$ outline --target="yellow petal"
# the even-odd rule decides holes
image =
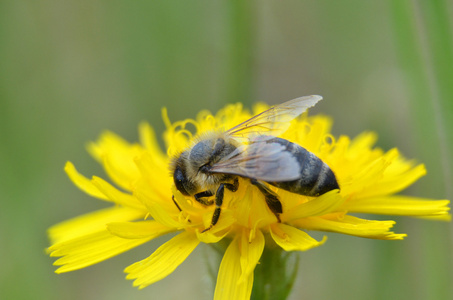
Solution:
[[[231,210],[227,210],[223,209],[221,214],[218,223],[209,230],[205,232],[201,231],[209,227],[212,220],[212,213],[204,214],[204,220],[202,229],[196,231],[197,238],[204,243],[216,243],[225,237],[229,233],[231,229],[231,225],[236,221],[233,215]]]
[[[323,215],[331,212],[336,210],[339,206],[343,204],[344,200],[339,194],[338,190],[334,190],[326,193],[305,203],[299,205],[290,210],[283,213],[282,216],[282,220],[287,221],[313,216]]]
[[[167,128],[163,135],[165,143],[167,150],[167,155],[170,157],[177,155],[179,153],[189,145],[192,138],[192,133],[185,128],[188,123],[192,124],[196,129],[197,132],[199,132],[199,127],[196,121],[190,119],[182,121],[178,121],[172,124],[168,116],[167,109],[163,107],[162,112],[162,117],[165,124]],[[211,130],[214,128],[210,128]]]
[[[182,211],[192,216],[199,216],[204,214],[208,210],[204,209],[207,207],[202,207],[202,204],[198,205],[196,201],[192,196],[192,198],[183,196],[176,188],[173,184],[172,186],[171,191],[174,196],[175,201],[178,205]],[[173,206],[177,209],[175,205],[173,205]]]
[[[418,218],[428,220],[435,221],[439,221],[450,222],[452,218],[451,214],[446,214],[444,215],[425,216],[416,217]]]
[[[117,255],[146,242],[152,239],[152,236],[146,238],[138,239],[124,239],[113,235],[106,230],[103,230],[98,232],[93,233],[55,244],[49,248],[52,257],[63,257],[55,261],[54,265],[61,266],[54,272],[59,273],[67,272],[83,268],[97,263]]]
[[[161,160],[147,152],[146,152],[136,158],[135,162],[142,176],[142,179],[139,184],[139,188],[143,193],[146,192],[146,195],[154,201],[163,202],[160,204],[171,203],[171,197],[170,190],[172,186],[172,179],[169,174],[168,167],[168,159],[164,160]]]
[[[106,195],[99,191],[97,187],[93,185],[93,183],[89,179],[78,173],[76,169],[72,163],[68,161],[66,164],[64,169],[70,179],[78,188],[86,193],[91,196],[97,198],[104,200],[108,200],[106,196]]]
[[[118,185],[126,190],[132,190],[134,183],[139,179],[139,172],[133,160],[144,152],[143,148],[137,144],[131,144],[112,132],[106,132],[103,133],[96,143],[90,143],[87,147],[88,150],[93,157],[103,164],[104,168],[111,179]]]
[[[374,239],[393,240],[402,240],[407,234],[396,234],[388,230],[396,223],[393,221],[380,221],[366,220],[346,215],[332,215],[330,219],[323,217],[314,217],[296,220],[292,224],[298,227],[311,230],[316,230],[327,231]]]
[[[143,260],[133,264],[125,269],[125,272],[128,273],[126,279],[135,279],[133,285],[137,286],[141,289],[164,278],[173,272],[192,252],[200,242],[193,233],[186,232],[182,232],[161,246],[149,257]]]
[[[310,249],[321,245],[325,242],[327,238],[325,237],[319,242],[312,238],[305,232],[291,226],[284,224],[280,223],[274,223],[271,227],[270,233],[275,242],[286,251],[305,251]]]
[[[107,182],[101,178],[93,176],[92,182],[95,187],[100,191],[111,201],[122,206],[134,208],[142,211],[146,211],[145,206],[136,198],[133,195],[126,193],[120,191]]]
[[[361,167],[360,170],[356,170],[357,174],[353,174],[354,178],[353,186],[348,188],[352,189],[347,191],[347,192],[355,195],[359,194],[361,195],[356,197],[362,197],[362,193],[368,193],[370,188],[375,186],[377,182],[381,181],[384,175],[385,170],[391,165],[392,161],[396,159],[398,155],[398,151],[396,149],[392,149],[383,155],[381,155],[376,158],[372,157],[364,163],[356,165]]]
[[[323,116],[317,116],[314,118],[310,117],[308,122],[306,118],[302,117],[302,120],[306,119],[300,123],[296,123],[291,126],[289,132],[286,133],[290,136],[292,134],[297,136],[307,150],[317,153],[325,141],[325,136],[329,131],[332,125],[332,121],[329,117]]]
[[[253,283],[253,272],[250,273],[247,278],[244,279],[239,283],[242,273],[241,262],[240,264],[241,256],[239,242],[240,238],[236,237],[230,244],[227,249],[221,262],[218,275],[215,289],[214,300],[229,300],[233,299],[238,300],[248,300],[250,299]]]
[[[242,273],[238,281],[238,284],[244,283],[250,278],[250,274],[252,274],[261,256],[264,249],[265,241],[264,236],[260,230],[254,231],[255,235],[251,240],[249,237],[250,234],[245,234],[250,231],[244,229],[241,236],[240,245],[240,251],[241,255],[240,258],[240,262]]]
[[[146,220],[148,221],[130,222],[115,222],[107,224],[107,230],[116,236],[127,239],[137,239],[149,237],[155,238],[162,235],[176,230],[173,228],[167,227],[153,220]]]
[[[371,183],[370,188],[365,189],[357,194],[356,197],[361,198],[368,198],[376,196],[387,195],[399,192],[412,184],[427,173],[424,165],[419,165],[415,167],[407,169],[411,164],[404,162],[393,161],[389,167],[385,170],[382,173],[383,178],[379,180],[369,182]]]
[[[52,244],[68,240],[105,229],[106,224],[112,222],[129,221],[143,218],[145,214],[141,211],[133,209],[121,207],[114,207],[100,210],[77,217],[60,223],[53,226],[47,231]]]
[[[118,163],[122,160],[121,158],[113,157],[109,154],[104,155],[103,166],[105,171],[112,180],[116,184],[120,187],[126,190],[131,191],[133,190],[136,182],[139,178],[139,173],[136,167],[129,166],[125,163]],[[130,160],[131,162],[140,154],[136,154],[137,155],[132,157],[128,157],[124,160]],[[137,170],[132,171],[133,167]]]
[[[163,207],[155,201],[148,201],[142,199],[146,199],[138,190],[136,195],[139,200],[145,205],[150,215],[157,221],[165,226],[170,227],[179,228],[184,226],[184,224],[177,221],[177,214],[174,213],[174,210],[170,211],[170,212]]]
[[[231,204],[236,218],[236,223],[241,226],[248,228],[261,228],[266,227],[270,224],[276,222],[276,217],[270,210],[266,203],[262,193],[248,182],[244,180],[240,180],[240,188],[237,192],[233,193],[233,196]],[[241,186],[246,186],[246,187],[241,194]]]
[[[141,143],[144,147],[146,149],[160,160],[163,161],[167,159],[165,153],[162,152],[161,148],[158,143],[157,140],[155,133],[152,127],[146,122],[142,122],[139,126],[139,130],[140,140]]]
[[[394,215],[417,216],[424,216],[428,217],[439,216],[447,216],[450,209],[448,206],[451,201],[445,200],[434,200],[408,196],[402,196],[398,195],[394,196],[377,197],[365,199],[360,199],[351,201],[345,204],[345,208],[352,212],[379,214]]]
[[[350,145],[349,151],[351,152],[351,155],[355,155],[360,156],[364,150],[364,149],[368,149],[370,148],[376,143],[377,139],[377,134],[374,132],[363,132],[357,136],[353,139]]]

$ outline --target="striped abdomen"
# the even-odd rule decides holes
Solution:
[[[281,138],[275,138],[267,141],[267,142],[278,143],[284,146],[288,152],[292,153],[299,163],[300,169],[300,177],[296,180],[281,182],[269,182],[270,184],[293,193],[310,196],[318,196],[335,189],[339,189],[339,186],[335,176],[330,167],[312,153],[308,151],[304,148],[298,145]]]

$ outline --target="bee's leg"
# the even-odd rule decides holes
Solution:
[[[172,195],[172,199],[175,205],[181,213],[182,210],[176,201],[174,195]]]
[[[209,206],[213,204],[213,202],[211,199],[210,201],[202,199],[203,198],[205,198],[213,196],[213,193],[209,191],[203,191],[205,192],[201,192],[194,195],[195,200],[200,203],[206,206]]]
[[[251,183],[257,187],[264,196],[265,198],[266,203],[271,211],[273,212],[279,222],[281,222],[280,215],[282,212],[282,207],[281,203],[278,198],[278,196],[263,183],[255,179],[251,179]]]
[[[172,195],[172,199],[176,207],[178,208],[179,212],[182,212],[182,210],[178,204],[174,196],[175,195]],[[186,220],[190,223],[191,223],[191,220],[189,219]]]
[[[238,178],[235,178],[234,182],[232,183],[234,184],[228,183],[226,183],[224,184],[226,188],[232,192],[236,192],[239,186]]]
[[[222,183],[217,190],[215,200],[215,205],[216,205],[212,218],[210,226],[202,231],[203,232],[205,232],[212,228],[218,221],[220,216],[221,210],[221,206],[223,202],[224,194],[225,183]]]

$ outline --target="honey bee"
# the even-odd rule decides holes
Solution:
[[[200,203],[207,206],[215,204],[215,208],[210,225],[203,232],[212,228],[219,220],[225,189],[235,192],[239,186],[238,177],[246,178],[262,193],[270,210],[281,223],[280,215],[283,211],[277,194],[266,185],[269,184],[296,194],[311,196],[318,196],[335,189],[340,189],[335,176],[330,167],[313,154],[299,145],[277,137],[288,129],[292,120],[317,103],[323,97],[316,95],[312,95],[294,99],[273,107],[224,132],[206,135],[172,160],[171,170],[176,188],[185,196],[191,196]],[[177,203],[173,197],[174,204],[180,209]],[[214,200],[209,198],[215,196]]]

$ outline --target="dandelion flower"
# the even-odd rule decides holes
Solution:
[[[268,108],[265,104],[254,105],[253,115],[239,104],[228,105],[214,115],[202,110],[196,118],[171,123],[164,108],[163,115],[166,129],[163,135],[166,151],[162,151],[152,128],[144,122],[139,127],[140,143],[130,143],[111,132],[104,132],[97,141],[89,145],[88,151],[104,168],[112,183],[94,175],[91,180],[78,173],[70,161],[64,169],[75,186],[91,196],[112,203],[110,207],[57,224],[49,229],[51,244],[48,251],[52,257],[59,257],[54,264],[58,266],[57,273],[69,272],[98,263],[158,237],[173,232],[179,233],[162,245],[148,257],[125,268],[127,279],[134,280],[133,285],[141,289],[166,277],[182,263],[200,243],[219,243],[222,239],[228,242],[218,273],[214,299],[250,299],[255,269],[266,247],[278,247],[286,251],[305,251],[325,243],[326,237],[318,241],[308,234],[309,230],[339,233],[373,239],[402,240],[407,234],[390,231],[395,222],[363,219],[352,215],[358,213],[410,216],[449,221],[449,200],[435,200],[395,194],[409,186],[426,173],[424,166],[404,158],[397,149],[385,151],[374,146],[377,138],[376,133],[366,132],[352,139],[346,136],[334,137],[330,132],[332,121],[329,117],[304,115],[293,120],[288,130],[281,137],[302,146],[325,162],[334,172],[341,189],[328,192],[318,197],[309,197],[288,192],[269,185],[269,189],[278,195],[283,207],[280,223],[267,206],[262,193],[246,179],[241,178],[236,192],[226,190],[219,220],[210,230],[203,232],[211,223],[214,207],[202,204],[182,194],[175,188],[169,168],[172,159],[191,145],[196,137],[213,131],[231,128]]]

